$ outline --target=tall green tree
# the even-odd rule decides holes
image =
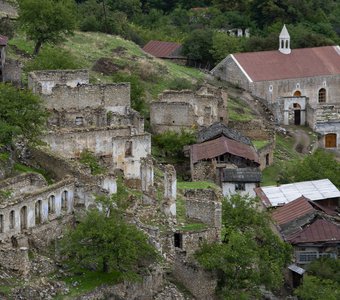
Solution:
[[[222,205],[222,243],[205,244],[196,254],[196,258],[202,266],[209,270],[216,271],[218,275],[218,292],[225,299],[250,299],[259,295],[259,286],[264,285],[269,289],[275,289],[280,287],[283,282],[283,269],[290,260],[291,250],[289,245],[280,240],[278,236],[271,231],[270,224],[270,217],[264,212],[257,210],[258,201],[249,197],[243,197],[239,195],[234,195],[224,199]]]
[[[46,123],[47,114],[43,108],[41,99],[27,90],[20,90],[9,84],[0,83],[0,144],[5,145],[9,145],[13,143],[17,137],[21,137],[25,141],[32,144],[38,142],[40,134]]]
[[[19,22],[29,38],[35,42],[34,55],[38,54],[41,47],[44,43],[56,43],[62,40],[65,34],[69,34],[74,30],[76,22],[75,15],[75,4],[73,0],[18,0],[19,8]]]
[[[100,210],[96,208],[87,211],[86,216],[81,220],[75,229],[70,229],[62,241],[62,253],[68,255],[71,261],[75,263],[78,268],[87,269],[93,269],[93,267],[105,273],[114,272],[118,275],[121,280],[127,279],[129,280],[139,278],[138,273],[141,267],[146,267],[157,259],[156,249],[148,243],[146,235],[136,228],[134,224],[129,224],[125,221],[123,212],[129,193],[119,180],[117,193],[110,198],[100,196],[98,206]]]

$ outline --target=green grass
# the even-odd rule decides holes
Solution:
[[[247,122],[251,121],[254,117],[252,112],[250,108],[245,105],[245,103],[238,99],[229,98],[228,103],[228,111],[229,119],[230,121]]]
[[[252,142],[256,149],[259,150],[263,148],[269,144],[268,140],[253,140]]]
[[[181,223],[185,223],[186,221],[186,215],[185,200],[183,196],[177,195],[176,204],[176,217],[178,222]]]
[[[198,231],[206,229],[208,226],[206,224],[200,223],[191,223],[187,224],[183,225],[185,226],[181,226],[177,227],[178,230],[185,231]]]
[[[72,299],[83,294],[92,290],[99,286],[106,284],[112,285],[119,282],[119,278],[118,273],[114,272],[109,273],[105,273],[96,271],[84,271],[77,275],[61,278],[67,285],[70,291],[68,295],[59,295],[53,299],[61,299],[65,300]],[[76,282],[80,283],[76,287],[72,284]]]
[[[48,184],[52,184],[54,182],[51,176],[46,170],[30,167],[19,163],[15,163],[14,166],[14,170],[19,172],[22,173],[38,173],[42,175],[46,180]]]
[[[177,188],[180,189],[215,189],[219,187],[215,184],[211,182],[203,181],[199,181],[189,182],[184,181],[180,182],[177,182]]]

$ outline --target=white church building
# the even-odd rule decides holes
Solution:
[[[279,50],[242,53],[230,54],[210,72],[217,78],[233,84],[248,91],[255,97],[263,101],[274,114],[276,123],[286,125],[292,124],[299,125],[307,125],[322,136],[321,143],[325,148],[340,149],[340,46],[328,46],[309,48],[291,49],[290,36],[284,24],[279,37]]]

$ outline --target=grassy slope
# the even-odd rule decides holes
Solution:
[[[169,87],[169,83],[176,78],[185,79],[192,82],[196,82],[203,79],[204,73],[200,72],[199,70],[182,66],[166,61],[155,58],[145,53],[139,46],[132,42],[117,36],[94,32],[76,32],[71,36],[58,46],[70,51],[79,61],[82,67],[90,69],[99,58],[107,58],[122,71],[129,74],[137,74],[141,79],[144,86],[151,98],[156,99],[158,94]],[[10,42],[9,56],[15,58],[19,57],[15,48],[27,55],[32,53],[34,45],[32,41],[27,41],[23,34],[18,34]],[[110,76],[106,76],[97,72],[91,71],[90,75],[92,82],[100,82],[109,83],[114,81]],[[28,59],[22,56],[21,57],[24,63]]]

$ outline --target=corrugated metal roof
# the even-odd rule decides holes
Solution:
[[[1,35],[0,36],[0,46],[6,46],[8,41],[8,37]]]
[[[239,168],[233,169],[225,168],[227,169],[223,169],[223,176],[222,181],[225,182],[260,182],[261,180],[261,171],[257,168]]]
[[[302,196],[295,200],[281,207],[279,207],[273,211],[272,216],[273,220],[279,225],[283,225],[311,213],[315,211],[313,207],[310,203],[308,199]]]
[[[340,226],[337,225],[327,220],[321,219],[316,219],[313,223],[309,224],[299,231],[288,236],[286,240],[293,244],[305,243],[328,242],[340,242]]]
[[[233,56],[251,79],[253,81],[262,81],[309,77],[340,74],[340,50],[339,46],[327,46],[323,47],[308,48],[296,49],[292,49],[291,54],[283,54],[277,50],[234,54]]]
[[[292,264],[288,266],[288,269],[294,272],[300,274],[298,275],[302,275],[306,272],[305,271],[304,269],[300,267],[295,264]]]
[[[223,136],[219,137],[219,138],[199,144],[195,144],[190,146],[191,152],[192,162],[195,163],[201,160],[210,159],[214,158],[227,153],[250,160],[258,163],[258,156],[254,148],[250,146],[227,138]]]
[[[321,200],[340,197],[340,191],[332,183],[329,179],[324,179],[320,180],[308,181],[281,185],[282,186],[274,186],[262,187],[255,189],[256,194],[260,197],[263,202],[267,207],[272,206],[277,206],[285,204],[290,202],[302,196],[304,196],[309,199],[313,201]]]
[[[177,54],[182,46],[179,44],[173,42],[153,41],[149,41],[143,48],[144,51],[156,57],[163,58],[173,58],[180,55]]]

